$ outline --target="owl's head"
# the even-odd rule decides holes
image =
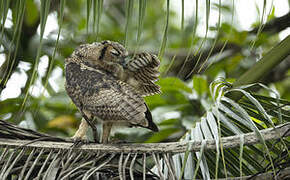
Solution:
[[[123,63],[125,59],[128,55],[128,53],[124,47],[120,44],[116,42],[106,40],[106,41],[99,42],[95,42],[91,44],[85,44],[81,45],[73,52],[73,56],[75,56],[81,59],[94,65],[96,65],[106,63]]]

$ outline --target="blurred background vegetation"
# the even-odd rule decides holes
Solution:
[[[249,69],[271,48],[289,34],[290,19],[289,2],[285,1],[279,6],[271,1],[252,1],[247,7],[241,8],[241,1],[184,1],[124,0],[73,0],[65,1],[53,0],[49,1],[41,0],[3,0],[0,5],[1,12],[0,43],[0,91],[1,95],[0,108],[0,118],[17,124],[21,126],[59,136],[72,136],[77,129],[81,116],[67,95],[64,89],[64,59],[70,55],[77,46],[84,43],[105,40],[111,40],[121,42],[132,52],[145,51],[156,54],[161,58],[161,75],[158,83],[162,88],[162,94],[146,97],[146,101],[152,111],[154,120],[162,130],[158,133],[154,134],[146,129],[138,128],[119,130],[116,134],[117,138],[135,142],[158,142],[177,141],[200,120],[212,103],[209,88],[210,83],[219,78],[223,78],[229,82],[233,82]],[[265,75],[261,82],[280,94],[281,98],[290,100],[290,87],[289,70],[290,62],[289,57]],[[277,8],[284,6],[284,14],[276,17]],[[247,8],[254,8],[255,15],[249,18]],[[244,15],[249,26],[245,28],[241,19]],[[271,95],[267,90],[260,90],[260,94]]]
[[[144,98],[152,111],[154,121],[159,125],[160,132],[154,133],[142,128],[121,128],[116,131],[115,138],[132,142],[161,142],[212,139],[255,131],[262,144],[248,146],[244,148],[241,141],[241,148],[237,147],[224,152],[207,151],[206,156],[208,164],[196,153],[180,154],[174,158],[179,173],[185,172],[184,177],[194,177],[205,178],[209,176],[222,177],[254,174],[258,172],[265,172],[272,167],[289,167],[289,138],[281,145],[274,141],[265,143],[257,131],[290,121],[289,105],[290,93],[290,79],[289,36],[290,18],[289,1],[276,0],[234,0],[230,1],[212,0],[193,1],[187,0],[84,0],[0,0],[0,119],[31,129],[62,137],[73,136],[82,117],[64,90],[64,59],[70,55],[76,47],[81,44],[104,40],[117,41],[125,45],[130,52],[146,51],[158,55],[161,61],[161,76],[157,83],[161,86],[162,94]],[[223,96],[229,92],[228,88],[248,70],[272,48],[284,39],[288,39],[284,52],[281,63],[264,73],[264,77],[258,81],[265,85],[249,95],[243,88],[239,89],[247,98],[243,98],[238,104]],[[197,170],[192,174],[196,162],[201,168],[201,172]],[[192,161],[185,163],[188,156]],[[216,157],[216,167],[213,162]],[[280,97],[279,102],[275,97]],[[222,155],[223,161],[219,160]]]

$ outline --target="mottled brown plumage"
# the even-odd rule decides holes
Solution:
[[[159,86],[154,83],[158,80],[159,73],[160,74],[158,69],[160,64],[160,62],[158,58],[154,55],[147,53],[141,53],[133,56],[133,58],[129,59],[124,66],[125,71],[124,69],[126,75],[124,81],[130,84],[135,87],[139,91],[142,96],[147,96],[157,94],[161,92]]]
[[[151,114],[142,97],[160,92],[160,87],[154,84],[158,76],[159,61],[156,56],[146,53],[140,53],[131,58],[123,46],[118,43],[109,41],[103,41],[100,43],[85,44],[76,49],[70,57],[66,58],[66,88],[67,92],[84,117],[85,121],[82,121],[81,127],[87,127],[86,122],[92,127],[94,132],[97,132],[95,126],[98,121],[103,124],[102,142],[107,143],[112,125],[119,124],[117,125],[138,126],[148,128],[154,131],[158,131],[157,126],[153,123]],[[85,130],[80,128],[77,132],[74,138],[83,138]],[[94,139],[96,140],[96,133],[94,133]]]

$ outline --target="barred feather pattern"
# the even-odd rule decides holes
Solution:
[[[104,71],[96,69],[91,69],[83,64],[83,69],[81,69],[80,65],[76,63],[70,63],[66,65],[66,78],[67,76],[66,89],[68,94],[72,99],[73,101],[80,109],[88,111],[91,115],[99,117],[99,121],[110,122],[117,122],[121,123],[123,122],[131,124],[139,124],[147,128],[148,123],[145,119],[145,115],[146,109],[145,103],[143,99],[134,88],[127,84],[122,81],[118,80],[112,76],[108,73]]]
[[[154,83],[158,80],[158,75],[159,77],[160,73],[158,69],[160,65],[160,61],[157,57],[156,55],[151,54],[144,52],[145,53],[141,53],[134,55],[134,57],[127,62],[126,67],[124,67],[128,69],[130,76],[130,78],[134,78],[135,81],[139,82],[139,86],[138,88],[142,95],[143,96],[148,96],[161,93],[160,87]]]
[[[133,126],[139,126],[147,128],[153,131],[158,131],[158,127],[153,122],[151,113],[142,97],[160,92],[160,87],[154,84],[159,74],[158,69],[160,63],[156,56],[146,53],[142,53],[138,54],[131,59],[126,68],[125,61],[128,56],[127,50],[120,43],[109,41],[103,41],[99,43],[97,42],[90,44],[85,44],[76,49],[70,57],[66,58],[66,91],[85,118],[84,124],[89,124],[93,130],[94,140],[98,141],[95,124],[101,121],[103,128],[101,143],[108,143],[110,133],[112,126],[118,125]],[[81,124],[79,129],[73,138],[83,138],[86,130],[86,126]]]

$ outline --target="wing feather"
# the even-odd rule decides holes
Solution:
[[[158,69],[160,65],[160,61],[156,56],[145,52],[145,53],[136,54],[133,58],[129,60],[129,61],[126,65],[126,67],[132,76],[136,81],[140,83],[139,91],[141,92],[142,96],[147,96],[157,94],[161,92],[160,87],[154,83],[158,80],[158,75],[159,77],[160,73]]]
[[[82,103],[85,109],[91,112],[95,116],[101,120],[105,122],[118,122],[122,123],[123,122],[136,125],[148,126],[148,122],[147,122],[145,117],[146,107],[145,103],[143,99],[134,88],[127,84],[121,81],[116,80],[111,78],[106,79],[108,85],[104,88],[99,88],[99,92],[92,94],[88,94],[84,96],[84,100]]]

